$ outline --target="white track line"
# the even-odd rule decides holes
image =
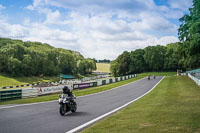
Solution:
[[[95,122],[96,122],[101,119],[111,114],[116,112],[125,107],[141,98],[152,91],[163,79],[164,79],[165,75],[154,87],[144,94],[137,98],[123,105],[122,106],[115,109],[111,111],[96,118],[90,121],[75,128],[71,130],[66,132],[67,133],[73,133],[78,131],[84,128],[85,127],[89,126],[90,125]]]
[[[23,104],[18,105],[8,106],[4,105],[6,106],[2,105],[1,104],[0,109],[6,109],[15,107],[19,107],[23,106],[32,105],[46,103],[54,102],[58,100],[51,100],[53,101],[39,102],[35,103]],[[87,95],[76,97],[79,98],[89,96],[98,94],[103,93],[114,90],[115,89],[128,85],[132,83],[133,83],[137,82],[146,78],[146,77],[143,78],[130,83],[117,87],[116,87],[112,89],[100,92]],[[1,107],[2,106],[4,107]]]

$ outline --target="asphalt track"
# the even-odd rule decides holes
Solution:
[[[151,79],[150,81],[145,78],[135,82],[130,83],[124,86],[116,88],[110,91],[105,92],[87,96],[80,97],[76,99],[78,106],[77,113],[69,113],[64,116],[60,116],[58,109],[59,109],[59,105],[57,101],[55,101],[44,103],[35,104],[20,106],[4,108],[0,108],[0,133],[64,133],[69,131],[77,127],[109,112],[143,95],[153,88],[163,77],[156,77],[156,79]]]

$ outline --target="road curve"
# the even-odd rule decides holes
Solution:
[[[57,101],[44,103],[13,107],[11,108],[4,108],[0,109],[0,133],[9,133],[13,132],[18,133],[64,133],[73,129],[104,114],[113,110],[137,98],[146,93],[154,87],[163,77],[156,77],[156,79],[151,79],[150,81],[146,78],[112,90],[97,94],[77,98],[78,109],[76,113],[69,113],[65,116],[60,116],[59,111],[58,113],[59,105]]]

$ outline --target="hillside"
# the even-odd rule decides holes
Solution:
[[[99,72],[103,72],[110,73],[110,64],[108,63],[96,63],[97,70],[95,71]]]
[[[70,50],[68,50],[60,48],[54,48],[54,47],[49,45],[49,44],[37,42],[31,42],[29,41],[25,42],[21,40],[14,40],[7,38],[0,38],[0,73],[4,73],[11,76],[37,76],[41,75],[48,76],[56,76],[62,73],[65,74],[71,74],[75,75],[79,73],[84,74],[86,74],[90,72],[95,69],[95,63],[94,61],[90,59],[86,59],[78,52]]]

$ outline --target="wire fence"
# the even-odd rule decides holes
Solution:
[[[187,71],[186,74],[189,74],[199,79],[200,79],[200,67],[199,69],[195,69],[190,71]]]
[[[187,71],[186,74],[187,75],[193,80],[197,83],[195,84],[198,84],[200,87],[200,67],[199,69],[195,69],[190,71]]]

